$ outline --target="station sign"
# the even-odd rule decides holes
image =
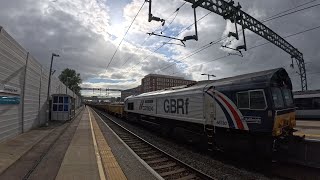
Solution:
[[[15,87],[4,84],[0,84],[0,93],[11,94],[20,95],[21,90],[20,89],[20,88]]]
[[[20,97],[16,96],[0,96],[0,105],[9,105],[20,104]]]
[[[20,97],[21,89],[19,88],[4,84],[0,84],[0,105],[11,105],[20,104]]]

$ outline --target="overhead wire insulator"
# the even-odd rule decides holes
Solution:
[[[162,34],[163,30],[160,35],[155,33],[156,32],[146,33],[151,36],[151,35],[160,36],[158,37],[163,37],[176,40],[180,41],[183,45],[181,45],[185,47],[185,42],[189,40],[194,40],[198,41],[198,36],[197,25],[196,8],[197,7],[192,6],[192,7],[194,10],[194,19],[195,31],[195,35],[192,35],[186,36],[182,39],[174,37],[163,35]],[[150,3],[149,5],[149,19],[150,17],[150,13],[152,16],[151,11],[150,4],[151,4],[151,0],[148,0],[150,1],[146,1]],[[176,18],[177,14],[176,15],[172,21],[171,21],[169,25],[172,23],[175,18]],[[176,12],[178,12],[180,9],[181,8],[177,8]],[[177,44],[175,43],[165,43],[168,44]],[[176,45],[180,45],[182,44],[178,44]]]
[[[244,44],[236,47],[237,48],[231,48],[226,46],[222,46],[222,47],[234,50],[240,52],[242,58],[243,56],[241,52],[242,49],[246,51],[247,50],[246,43],[245,34],[244,29],[243,22],[239,16],[238,15],[237,11],[241,9],[241,6],[239,2],[238,1],[238,5],[234,8],[236,9],[227,10],[229,11],[225,12],[225,17],[226,19],[230,19],[231,23],[234,23],[235,25],[235,31],[237,32],[229,32],[228,37],[232,37],[231,36],[239,40],[239,35],[237,23],[239,23],[242,27],[243,36]],[[230,1],[229,4],[233,6],[234,2],[232,1]],[[237,22],[240,20],[241,23]]]
[[[226,47],[228,46],[222,45],[221,47],[233,50],[239,52],[239,54],[235,53],[228,53],[228,55],[236,55],[242,57],[243,57],[243,55],[240,49],[239,47],[238,49],[239,45],[237,48]]]
[[[149,22],[154,21],[162,22],[162,26],[164,26],[165,22],[165,20],[155,16],[153,16],[152,12],[151,14],[152,10],[151,11],[152,7],[152,0],[146,0],[144,1],[149,3],[149,9],[148,20]]]

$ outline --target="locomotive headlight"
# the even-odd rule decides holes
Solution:
[[[290,120],[290,127],[292,127],[292,128],[296,126],[296,124],[295,115],[291,117]]]
[[[282,129],[281,128],[277,128],[275,132],[275,135],[278,136],[282,134]]]

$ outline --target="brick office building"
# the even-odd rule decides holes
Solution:
[[[141,87],[139,84],[139,86],[134,88],[121,91],[121,101],[124,101],[125,98],[132,95],[137,95],[141,93]]]
[[[146,92],[155,91],[167,88],[172,87],[190,84],[196,82],[196,81],[191,80],[187,80],[182,77],[171,76],[155,74],[148,74],[150,75],[146,75],[141,81],[141,90],[143,93]]]

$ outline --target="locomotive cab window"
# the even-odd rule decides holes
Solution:
[[[247,109],[249,109],[249,92],[240,92],[236,94],[238,95],[237,96],[238,108]]]
[[[289,107],[293,107],[294,103],[293,102],[293,97],[291,91],[288,89],[283,89],[282,92],[283,90],[283,94],[286,106]]]
[[[259,90],[255,91],[250,91],[250,109],[254,109],[261,110],[266,108],[266,105],[264,91],[260,90]]]
[[[134,110],[134,103],[132,102],[133,103],[128,103],[128,110]]]
[[[280,88],[272,88],[272,96],[275,108],[284,108],[285,105],[284,104],[282,93]]]
[[[254,91],[238,92],[237,95],[237,104],[239,109],[243,109],[258,110],[263,110],[267,107],[266,102],[265,95],[263,90],[252,90]]]

